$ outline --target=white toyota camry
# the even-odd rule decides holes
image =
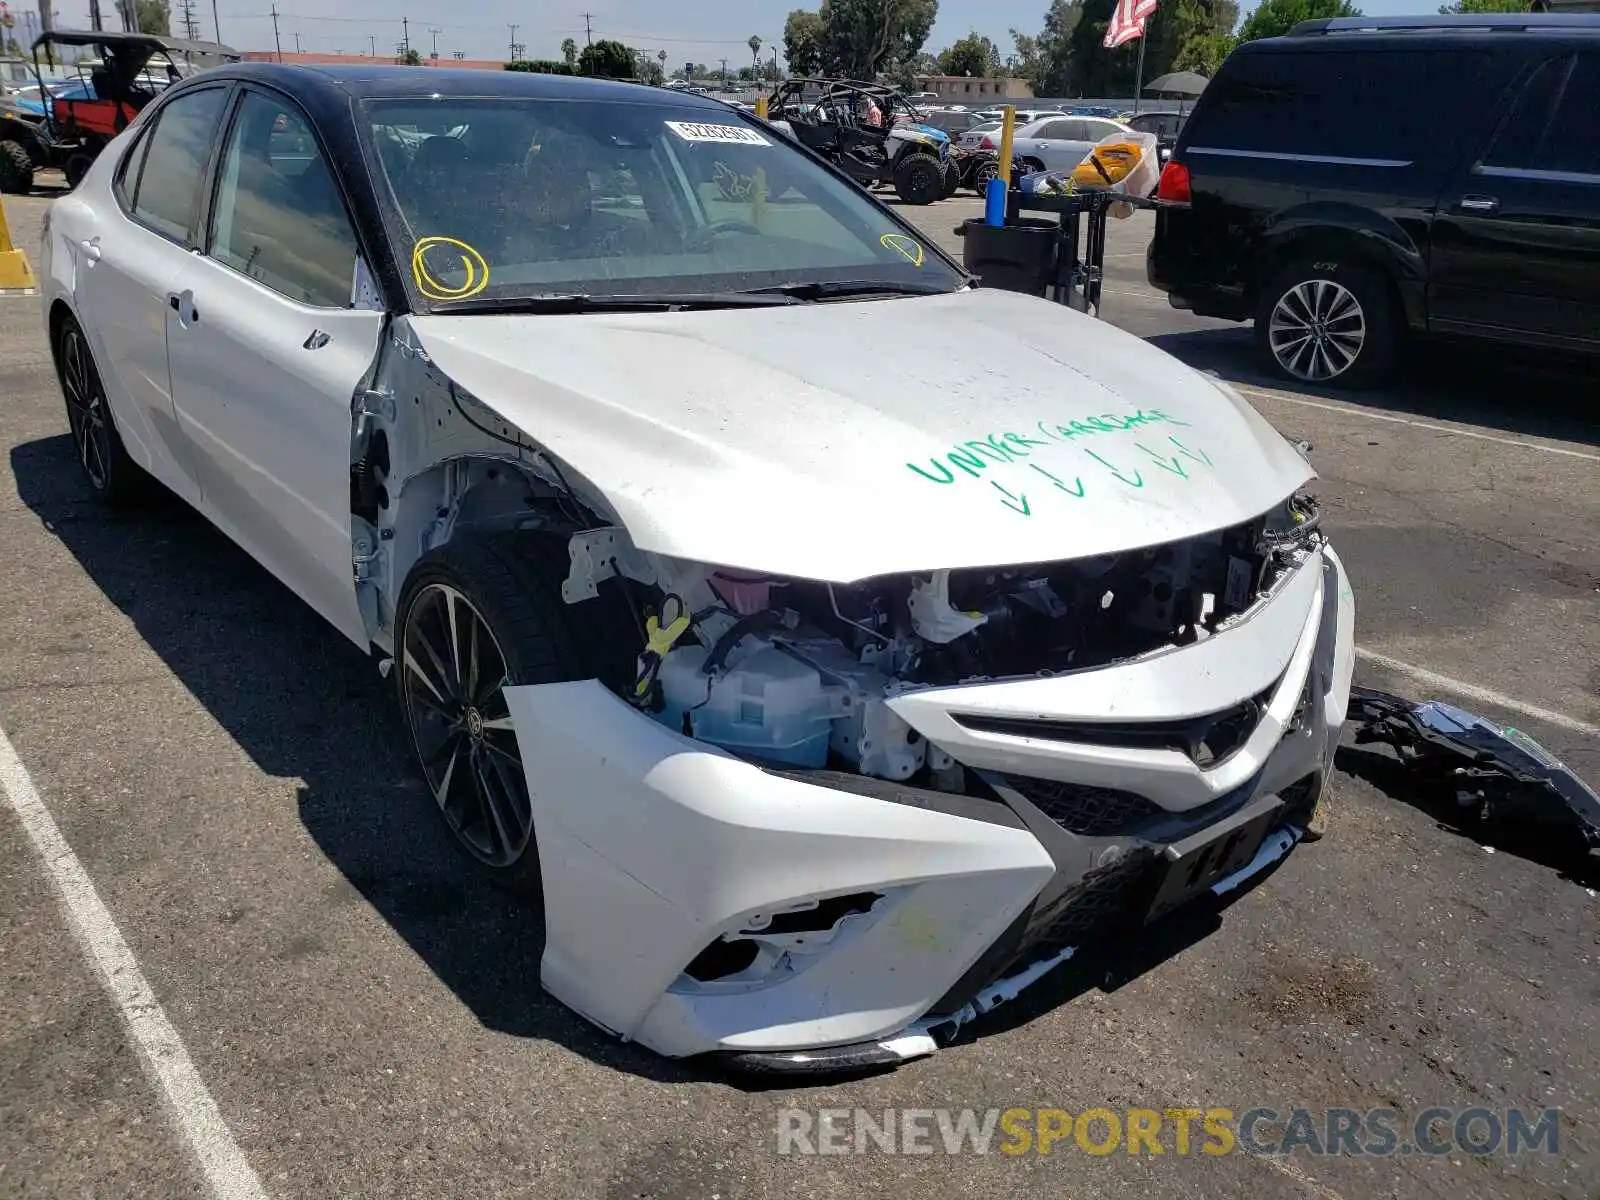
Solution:
[[[1303,456],[1230,389],[1115,328],[1041,300],[978,287],[904,221],[820,160],[725,105],[659,89],[504,72],[243,65],[208,72],[165,91],[51,210],[43,259],[49,335],[87,485],[111,503],[156,480],[201,511],[394,677],[412,746],[448,830],[485,871],[523,894],[545,933],[542,984],[593,1022],[672,1057],[716,1051],[751,1068],[840,1068],[912,1058],[1090,943],[1137,932],[1178,905],[1230,892],[1288,852],[1313,816],[1345,715],[1352,663],[1352,593],[1305,487],[1314,475]]]

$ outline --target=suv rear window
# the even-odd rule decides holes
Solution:
[[[1190,145],[1255,152],[1403,162],[1431,159],[1450,148],[1446,132],[1453,126],[1458,97],[1469,95],[1489,60],[1486,53],[1464,50],[1418,52],[1399,48],[1362,51],[1314,50],[1236,54],[1208,88],[1188,126]]]

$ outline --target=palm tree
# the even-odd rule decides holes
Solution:
[[[758,35],[752,35],[749,40],[748,44],[752,52],[753,64],[755,77],[759,80],[760,72],[760,65],[759,56],[763,41]]]
[[[569,67],[575,66],[578,58],[578,49],[574,39],[568,37],[561,44],[561,50],[564,60]]]

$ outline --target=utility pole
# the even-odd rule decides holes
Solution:
[[[721,67],[720,78],[725,84],[727,80],[727,59],[725,58],[720,59]]]
[[[281,38],[279,33],[278,14],[276,9],[274,0],[271,10],[271,16],[274,29],[274,36],[278,63],[282,63],[282,53]]]
[[[299,33],[295,32],[293,35],[295,42],[296,53],[298,54],[302,52],[301,41]]]
[[[217,7],[217,0],[212,0],[213,20],[215,41],[220,44],[222,43],[222,36],[220,30],[220,24]]]
[[[103,26],[99,0],[90,0],[89,10],[90,28],[94,31],[103,31]],[[28,14],[24,13],[25,20]]]
[[[526,47],[515,39],[519,25],[515,24],[508,24],[511,34],[511,40],[509,44],[510,57],[511,61],[517,61],[523,58]]]
[[[403,56],[409,58],[411,48],[409,40],[409,25],[408,18],[402,17],[403,33]]]
[[[436,27],[429,27],[428,31],[432,37],[432,49],[430,58],[436,62],[440,56],[437,48],[437,41],[438,35],[444,30]]]
[[[184,38],[195,42],[199,37],[199,26],[195,16],[195,0],[181,0],[180,7],[181,18],[184,30]]]
[[[376,59],[376,42],[375,35],[369,35],[369,43],[370,57]]]
[[[593,42],[592,35],[592,18],[593,14],[587,13],[581,15],[585,18],[586,31],[586,45],[592,46]]]

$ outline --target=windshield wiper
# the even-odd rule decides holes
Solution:
[[[743,294],[755,296],[784,295],[802,301],[852,297],[945,294],[954,290],[947,286],[874,280],[830,280],[797,282],[752,289]]]
[[[748,292],[709,292],[705,293],[587,294],[542,294],[526,296],[492,297],[481,296],[433,303],[433,312],[444,314],[553,314],[607,311],[624,312],[649,312],[682,309],[702,309],[770,306],[800,303],[799,299],[782,294],[760,294]]]

